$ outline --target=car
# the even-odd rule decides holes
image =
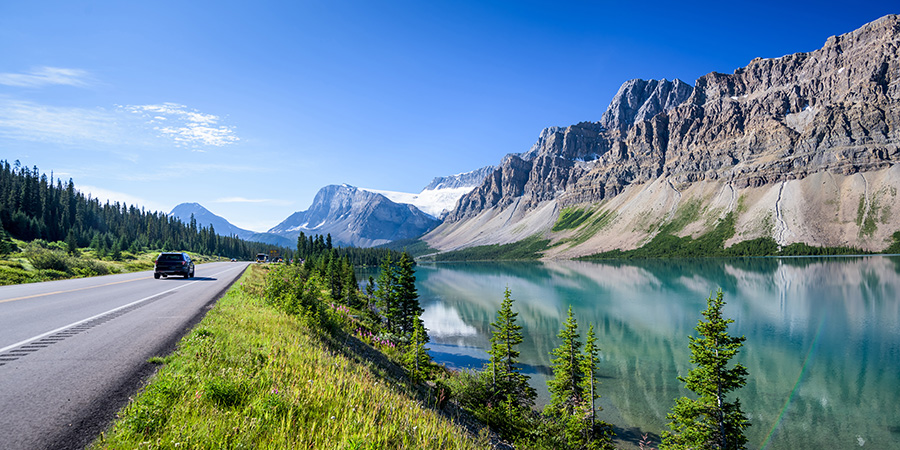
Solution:
[[[236,259],[235,258],[231,258],[231,262],[236,262]]]
[[[157,279],[171,275],[181,275],[185,278],[190,278],[194,276],[195,269],[194,264],[189,255],[184,252],[163,252],[158,255],[154,262],[154,278]]]

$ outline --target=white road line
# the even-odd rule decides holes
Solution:
[[[61,327],[7,346],[0,349],[0,353],[2,353],[59,332],[79,325],[120,310],[149,300],[164,294],[201,282],[206,280],[197,280],[186,284],[183,284],[171,289],[151,295],[142,299],[112,309],[93,316]],[[229,268],[210,276],[214,277],[235,269]]]

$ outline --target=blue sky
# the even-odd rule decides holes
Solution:
[[[167,212],[180,202],[198,202],[239,226],[263,232],[296,211],[307,209],[321,186],[343,183],[384,190],[418,192],[436,176],[450,175],[498,163],[504,154],[527,151],[543,128],[598,120],[621,83],[631,78],[678,78],[691,84],[709,71],[730,72],[757,57],[773,57],[820,48],[829,36],[847,32],[886,14],[899,12],[895,2],[713,2],[709,3],[574,1],[296,1],[284,2],[176,1],[3,1],[0,11],[0,158],[52,172],[100,198],[108,198]]]

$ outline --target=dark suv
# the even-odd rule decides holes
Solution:
[[[194,276],[194,264],[188,254],[183,252],[164,252],[159,255],[154,262],[154,278],[157,279],[171,275],[183,275],[185,279]]]

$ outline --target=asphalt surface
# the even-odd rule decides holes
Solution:
[[[170,353],[179,339],[197,323],[249,264],[225,262],[197,265],[194,278],[171,277],[155,281],[151,271],[99,277],[0,287],[0,450],[82,449],[106,429],[118,410],[134,395],[156,368],[148,359]]]

